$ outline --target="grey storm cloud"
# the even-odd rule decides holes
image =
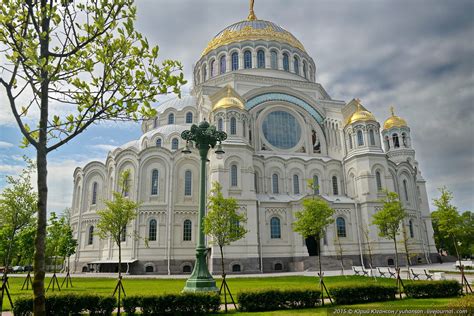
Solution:
[[[381,124],[388,116],[388,106],[394,105],[397,113],[408,121],[423,176],[427,180],[429,199],[438,197],[437,188],[445,185],[455,193],[455,202],[461,210],[474,210],[474,74],[474,20],[472,16],[474,1],[410,0],[351,0],[255,0],[255,11],[258,18],[275,22],[294,34],[303,44],[317,64],[317,79],[334,99],[347,101],[355,97],[360,98],[365,106],[375,114]],[[193,66],[211,38],[226,26],[246,18],[248,11],[248,0],[172,0],[137,1],[138,12],[137,27],[152,43],[160,46],[161,58],[177,59],[183,62],[187,79],[191,82]]]

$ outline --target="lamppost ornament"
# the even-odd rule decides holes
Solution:
[[[215,126],[211,126],[207,121],[203,121],[199,125],[193,124],[190,130],[182,131],[181,138],[186,141],[186,146],[182,153],[189,154],[191,151],[188,146],[189,142],[193,142],[199,150],[201,160],[200,177],[200,193],[199,206],[198,229],[198,234],[196,250],[196,260],[193,271],[190,277],[187,281],[183,291],[188,292],[205,292],[209,291],[218,292],[215,281],[209,272],[206,261],[206,255],[205,236],[203,230],[203,223],[206,211],[206,166],[209,149],[214,148],[217,144],[216,154],[220,154],[224,153],[221,146],[221,142],[227,138],[227,134],[221,131],[217,131]]]

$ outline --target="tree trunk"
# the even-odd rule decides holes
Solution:
[[[460,263],[461,259],[458,249],[456,240],[454,234],[451,234],[451,235],[455,249],[457,258]]]
[[[398,252],[397,248],[396,235],[393,240],[394,240],[395,250],[395,256],[396,268],[397,270],[399,266],[398,257]]]
[[[121,277],[121,240],[119,236],[118,250],[119,248],[119,259],[118,270],[119,280]]]
[[[222,275],[225,275],[225,268],[224,264],[223,251],[223,247],[220,245],[219,244],[221,256],[221,263],[222,271]]]

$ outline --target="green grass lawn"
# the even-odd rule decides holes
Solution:
[[[288,276],[286,277],[274,277],[258,278],[254,277],[244,278],[228,278],[227,281],[235,299],[239,292],[243,291],[267,289],[319,289],[319,285],[318,278],[301,276]],[[133,278],[127,279],[125,276],[123,283],[127,296],[138,295],[156,295],[168,293],[177,293],[181,292],[185,284],[186,279],[139,279]],[[84,293],[104,295],[111,295],[116,284],[116,279],[108,278],[73,278],[73,288],[63,288],[60,293]],[[370,283],[395,285],[395,279],[378,278],[375,280],[371,278],[355,276],[338,276],[334,277],[325,277],[325,283],[329,290],[333,287],[341,285],[359,284],[363,282],[365,284]],[[414,306],[414,304],[429,306],[443,306],[456,299],[438,299],[416,300],[405,299],[400,301],[363,305],[365,307],[392,306],[407,307]],[[292,315],[296,314],[309,315],[326,315],[326,309],[320,308],[313,309],[285,311],[261,313],[232,313],[235,314],[270,315]],[[9,277],[10,291],[13,300],[22,295],[31,295],[32,291],[22,291],[21,288],[24,279],[20,277]],[[216,278],[218,288],[221,283],[221,278]],[[47,287],[50,280],[48,277],[45,282],[45,287]],[[4,299],[4,309],[9,307]],[[59,279],[60,285],[63,279]],[[362,305],[353,305],[353,307]],[[48,293],[52,293],[51,289]]]

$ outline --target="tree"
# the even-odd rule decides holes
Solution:
[[[58,218],[55,212],[52,212],[49,220],[50,222],[47,228],[46,252],[48,257],[50,257],[50,262],[53,266],[53,275],[48,286],[48,290],[52,283],[53,286],[52,289],[54,291],[56,283],[59,291],[60,289],[59,283],[56,275],[57,262],[57,258],[59,254],[59,250],[63,233],[65,221],[64,217]]]
[[[146,39],[134,29],[136,10],[132,0],[94,0],[90,1],[52,0],[13,0],[4,2],[0,8],[0,50],[7,61],[0,65],[0,84],[4,89],[15,121],[24,137],[23,146],[32,145],[36,152],[38,199],[38,220],[34,262],[34,315],[45,315],[44,281],[45,271],[45,244],[47,220],[47,155],[73,139],[93,123],[105,120],[136,120],[157,114],[150,104],[158,95],[170,92],[179,93],[180,86],[185,83],[180,62],[165,59],[160,65],[157,61],[158,47],[151,47]]]
[[[344,261],[343,252],[344,250],[340,239],[338,235],[336,233],[336,252],[337,256],[340,261],[341,267],[341,274],[344,275]]]
[[[397,237],[398,232],[399,234],[400,225],[403,220],[407,215],[400,201],[397,193],[387,191],[385,199],[381,201],[383,204],[382,209],[377,212],[373,215],[373,219],[372,223],[377,226],[379,231],[378,234],[380,237],[387,238],[393,240],[395,248],[395,255],[396,267],[398,270],[399,264],[398,260]]]
[[[62,229],[61,236],[59,242],[58,254],[62,257],[63,261],[67,258],[68,262],[67,263],[67,270],[69,273],[69,260],[70,256],[76,253],[77,246],[78,244],[76,239],[74,239],[73,235],[73,231],[70,225],[65,221],[64,222]]]

